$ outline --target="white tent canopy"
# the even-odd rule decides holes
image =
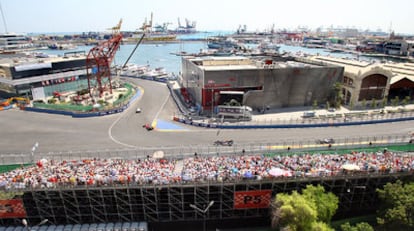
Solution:
[[[341,169],[342,167],[342,169],[351,171],[360,170],[360,167],[358,165],[354,164],[346,164],[342,165]]]
[[[156,159],[160,159],[164,158],[164,152],[162,151],[155,151],[153,154],[153,158]]]

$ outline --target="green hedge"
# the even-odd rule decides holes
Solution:
[[[48,104],[35,102],[34,104],[33,102],[33,106],[37,108],[41,108],[54,110],[69,111],[84,111],[82,112],[90,111],[94,108],[93,107],[88,105],[88,106],[79,105],[65,104]]]

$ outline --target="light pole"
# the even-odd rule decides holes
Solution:
[[[206,231],[206,213],[209,209],[214,203],[214,200],[213,200],[203,209],[201,209],[194,205],[195,204],[190,204],[190,207],[202,213],[203,215],[203,231]]]
[[[39,145],[39,144],[37,141],[33,146],[31,150],[31,155],[32,163],[34,163],[34,154]]]
[[[31,231],[31,225],[30,227],[26,219],[22,219],[22,223],[25,227],[27,230],[27,231]],[[40,226],[48,222],[48,219],[45,219],[43,220],[34,226]]]

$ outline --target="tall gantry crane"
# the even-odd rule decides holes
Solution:
[[[120,19],[119,23],[115,26],[111,28],[112,32],[112,37],[108,40],[103,42],[92,48],[89,52],[87,56],[86,63],[88,82],[89,93],[93,98],[93,90],[99,90],[99,96],[102,97],[104,92],[110,90],[108,91],[112,94],[111,72],[110,67],[112,61],[121,43],[122,38],[122,34],[120,30],[122,22],[122,19]]]
[[[141,30],[145,33],[151,33],[152,31],[153,18],[153,14],[151,11],[151,16],[148,24],[147,22],[147,18],[145,18],[145,20],[140,29],[143,29]]]

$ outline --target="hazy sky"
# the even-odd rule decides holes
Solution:
[[[248,31],[253,31],[269,29],[274,24],[276,29],[293,29],[299,26],[305,26],[311,29],[319,27],[345,27],[376,31],[380,29],[387,32],[392,28],[396,33],[407,33],[414,34],[414,0],[283,0],[256,0],[252,1],[246,0],[0,0],[8,32],[24,33],[37,32],[70,32],[103,31],[117,24],[120,18],[123,18],[122,30],[135,30],[141,26],[145,19],[149,19],[152,11],[154,16],[154,24],[171,23],[169,29],[177,28],[177,19],[180,18],[181,24],[185,24],[185,18],[197,22],[197,30],[204,31],[218,30],[231,31],[236,31],[239,25],[246,25]],[[0,32],[6,32],[3,19],[0,25]]]

